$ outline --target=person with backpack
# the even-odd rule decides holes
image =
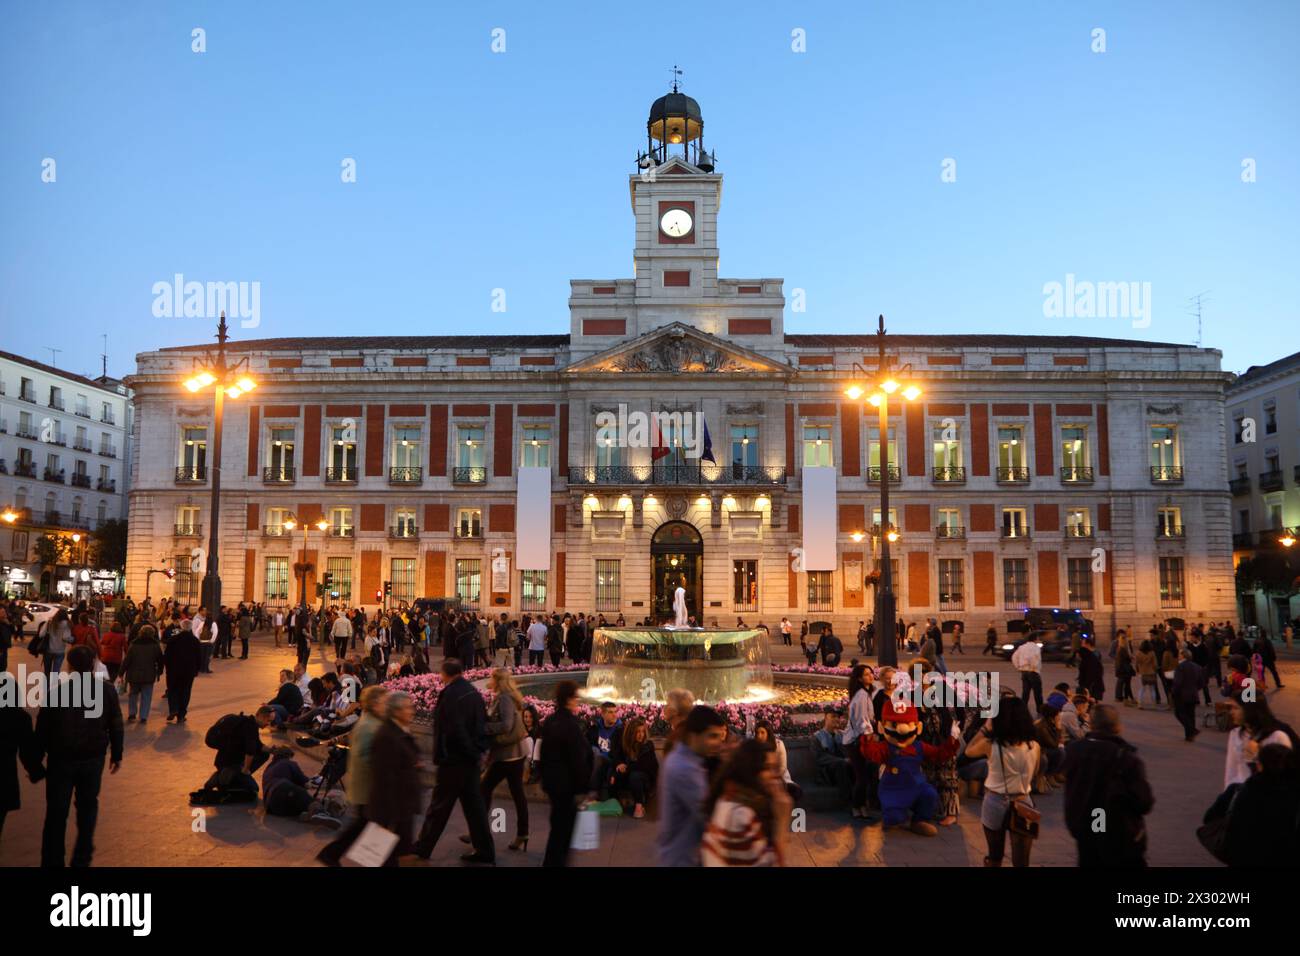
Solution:
[[[1119,709],[1106,705],[1097,705],[1093,710],[1090,730],[1084,738],[1068,744],[1062,771],[1065,777],[1064,807],[1067,827],[1077,846],[1078,866],[1145,867],[1147,839],[1144,819],[1154,806],[1154,796],[1135,748],[1123,738]],[[1097,827],[1097,819],[1104,819],[1106,825]]]
[[[252,716],[241,713],[224,715],[209,729],[205,737],[205,745],[217,751],[214,760],[216,772],[204,787],[209,788],[257,790],[258,786],[252,775],[270,758],[271,753],[261,740],[260,731],[270,725],[275,715],[271,707],[263,705]]]
[[[1253,647],[1254,654],[1259,658],[1256,668],[1261,690],[1267,690],[1266,679],[1264,675],[1265,670],[1271,672],[1276,686],[1279,690],[1283,688],[1276,664],[1276,651],[1271,640],[1261,632],[1254,642]]]

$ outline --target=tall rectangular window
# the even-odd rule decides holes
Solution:
[[[734,479],[741,480],[759,464],[758,449],[758,425],[740,424],[730,426],[730,460]]]
[[[807,588],[808,608],[809,612],[829,612],[833,610],[833,571],[807,571]]]
[[[621,444],[617,426],[612,425],[599,430],[595,436],[596,450],[596,466],[602,468],[616,468],[622,466],[624,461],[623,448]]]
[[[737,609],[757,609],[758,603],[758,591],[757,560],[734,560],[733,565],[733,603]]]
[[[1027,511],[1023,508],[1003,508],[1002,513],[1002,536],[1006,538],[1016,538],[1025,537],[1030,533],[1027,524]]]
[[[480,425],[462,425],[457,427],[457,437],[456,468],[485,468],[485,427]]]
[[[403,602],[408,604],[415,599],[416,558],[392,558],[390,565],[390,579],[392,587],[392,600],[399,604]]]
[[[352,596],[352,588],[351,557],[329,557],[327,560],[326,571],[332,575],[331,591],[330,598],[350,603]]]
[[[964,530],[962,522],[960,509],[956,508],[942,507],[937,509],[937,519],[936,532],[938,537],[964,537]]]
[[[1093,607],[1093,592],[1091,562],[1091,558],[1068,558],[1067,563],[1067,601],[1071,609],[1089,609]]]
[[[353,509],[349,507],[333,507],[330,511],[330,526],[329,533],[336,537],[352,537],[354,533]]]
[[[933,461],[934,477],[940,480],[960,480],[963,476],[962,442],[959,428],[955,425],[949,426],[942,425],[933,427]]]
[[[456,535],[461,538],[480,538],[482,534],[482,513],[480,508],[459,508],[457,512]]]
[[[1150,464],[1152,478],[1156,480],[1181,480],[1181,451],[1177,425],[1154,425],[1149,428]]]
[[[1069,508],[1066,512],[1066,535],[1070,537],[1089,537],[1093,534],[1090,518],[1090,508]]]
[[[877,481],[881,480],[881,451],[880,430],[878,425],[868,427],[867,431],[868,439],[868,474],[869,480]],[[898,446],[895,428],[891,427],[887,431],[887,457],[889,465],[890,479],[897,478],[900,473],[900,463]]]
[[[963,568],[964,564],[963,559],[938,559],[938,581],[940,610],[961,610],[964,606]]]
[[[616,559],[599,559],[595,560],[596,611],[621,611],[621,561]]]
[[[1027,460],[1027,450],[1024,438],[1024,425],[1000,425],[997,430],[998,452],[998,479],[1005,481],[1028,480]]]
[[[199,515],[200,511],[198,506],[185,505],[177,508],[175,533],[179,535],[196,535],[200,533]]]
[[[326,479],[332,481],[351,481],[357,479],[357,446],[352,437],[356,429],[346,426],[331,426],[330,433],[329,464]]]
[[[400,469],[410,469],[422,467],[423,458],[422,449],[422,431],[419,426],[405,425],[401,425],[393,427],[392,467]]]
[[[831,427],[827,425],[804,425],[803,430],[803,467],[830,466],[834,464],[831,436]]]
[[[1028,579],[1028,560],[1024,558],[1005,558],[1003,564],[1004,608],[1025,607],[1029,602]]]
[[[1156,509],[1156,528],[1158,537],[1179,537],[1183,534],[1181,518],[1181,508],[1177,506],[1162,506]]]
[[[1181,607],[1185,606],[1183,561],[1181,557],[1160,557],[1159,562],[1159,578],[1160,602],[1162,607]]]
[[[1066,425],[1061,428],[1061,460],[1062,478],[1067,481],[1090,480],[1090,455],[1088,443],[1088,435],[1086,427],[1078,425]]]
[[[275,480],[292,480],[294,476],[295,429],[291,427],[272,427],[270,431],[269,459],[268,464],[269,477]]]
[[[202,479],[206,473],[207,430],[206,426],[187,426],[182,428],[181,455],[181,467],[185,470],[186,476],[195,479]]]
[[[462,607],[477,608],[481,601],[481,559],[456,559],[455,564],[455,581],[456,595],[460,600]]]
[[[526,610],[545,610],[547,605],[547,570],[522,570],[521,575],[521,609]]]
[[[289,600],[289,559],[285,557],[267,557],[265,564],[265,587],[264,600],[268,602]]]
[[[527,425],[522,428],[521,455],[522,467],[550,467],[550,427],[545,425]]]

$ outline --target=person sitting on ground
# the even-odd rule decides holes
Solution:
[[[286,817],[298,817],[308,809],[312,798],[307,788],[308,778],[299,765],[293,758],[293,750],[285,745],[271,749],[271,759],[262,775],[262,798],[268,814]]]
[[[1091,699],[1087,694],[1079,693],[1072,696],[1070,700],[1060,711],[1060,725],[1065,734],[1067,742],[1082,739],[1087,735],[1089,729],[1088,718],[1092,703]]]
[[[645,807],[656,786],[659,766],[654,744],[650,737],[648,724],[644,718],[637,717],[627,722],[622,731],[620,746],[610,773],[610,788],[615,791],[626,788],[631,792],[633,801],[633,818],[640,819],[645,816]]]
[[[788,767],[787,751],[783,740],[776,735],[770,721],[763,719],[756,723],[753,737],[761,743],[772,745],[774,757],[774,772],[777,778],[784,786],[793,801],[798,802],[802,796],[802,789],[793,779]]]
[[[608,798],[608,785],[611,767],[621,760],[621,746],[623,723],[619,718],[617,705],[610,701],[603,701],[599,709],[599,719],[593,722],[587,733],[588,741],[592,748],[593,754],[592,777],[590,790],[598,793],[600,801]]]
[[[1056,708],[1058,712],[1064,710],[1066,705],[1070,702],[1072,695],[1070,691],[1070,686],[1068,682],[1061,682],[1054,685],[1053,689],[1044,702]]]
[[[286,669],[282,669],[279,674],[281,685],[275,697],[266,703],[274,712],[273,726],[277,729],[283,729],[289,719],[298,715],[303,710],[303,697],[298,685],[293,678],[293,671]]]
[[[1064,736],[1061,728],[1060,711],[1053,706],[1045,703],[1038,719],[1034,724],[1035,738],[1039,744],[1042,755],[1034,781],[1034,791],[1039,792],[1046,792],[1051,790],[1062,781],[1060,768],[1064,761]]]
[[[326,672],[321,678],[312,680],[311,706],[300,714],[287,722],[289,726],[296,729],[309,729],[319,720],[325,720],[341,706],[340,683],[337,675],[332,672]],[[318,680],[320,685],[319,692],[314,686]]]

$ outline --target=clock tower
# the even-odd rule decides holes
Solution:
[[[571,349],[577,353],[604,350],[620,339],[635,338],[676,322],[721,337],[743,336],[747,346],[761,350],[783,348],[782,316],[784,304],[780,279],[719,279],[718,219],[722,192],[722,175],[716,171],[716,155],[705,148],[701,106],[674,83],[671,91],[652,102],[646,124],[646,145],[636,156],[636,171],[629,176],[629,194],[635,222],[634,277],[630,280],[574,280],[571,284]]]

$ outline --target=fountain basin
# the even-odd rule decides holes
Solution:
[[[663,702],[668,691],[681,687],[691,691],[699,702],[757,703],[772,699],[775,693],[767,634],[759,629],[714,629],[655,627],[605,627],[595,630],[585,696],[589,699],[647,703]]]

